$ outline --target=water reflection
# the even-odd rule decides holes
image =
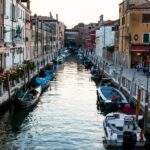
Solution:
[[[98,110],[97,112],[96,103],[97,98],[96,95],[96,88],[95,83],[91,80],[91,76],[89,72],[85,70],[83,66],[75,60],[75,58],[71,57],[66,61],[64,65],[60,66],[55,80],[51,82],[51,86],[42,96],[37,106],[29,111],[19,111],[15,110],[9,111],[0,117],[0,149],[23,149],[27,150],[32,149],[39,150],[43,149],[50,150],[65,150],[63,149],[76,150],[82,149],[89,150],[104,150],[102,139],[103,135],[104,136],[102,124],[104,117]]]

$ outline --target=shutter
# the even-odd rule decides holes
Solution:
[[[1,3],[0,6],[0,15],[3,15],[3,0],[0,2]]]

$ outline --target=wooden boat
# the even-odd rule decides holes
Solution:
[[[45,70],[45,74],[48,76],[49,75],[53,77],[53,74],[56,73],[57,69],[57,67],[55,65],[54,68],[53,66],[51,70]]]
[[[121,147],[124,149],[142,148],[144,148],[145,144],[146,144],[146,140],[143,133],[142,129],[138,126],[137,122],[135,121],[136,119],[135,115],[127,115],[120,113],[110,113],[108,114],[107,114],[105,119],[104,120],[103,124],[104,132],[104,140],[103,140],[105,147],[109,148],[110,147]]]
[[[109,86],[100,86],[97,90],[97,99],[98,97],[97,102],[99,105],[103,107],[104,111],[115,111],[119,109],[123,109],[126,103],[127,105],[128,103],[128,102],[126,98],[123,93],[119,90],[113,87]]]
[[[50,83],[49,82],[50,77],[48,75],[46,79],[46,77],[36,77],[35,80],[36,84],[40,86],[41,86],[42,90],[42,92],[46,90],[49,86]]]
[[[25,93],[21,92],[16,95],[15,104],[16,107],[22,109],[24,109],[29,108],[37,103],[40,97],[42,89],[41,90],[41,86],[39,86],[35,88],[26,92]]]
[[[49,86],[50,82],[48,81],[52,80],[53,76],[53,72],[55,71],[52,67],[52,69],[48,71],[49,70],[43,70],[38,74],[40,75],[35,78],[35,84],[37,85],[41,85],[42,89],[42,92],[46,90]]]

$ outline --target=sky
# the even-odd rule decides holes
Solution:
[[[31,7],[32,15],[36,14],[39,15],[49,16],[49,13],[50,11],[55,19],[57,13],[58,15],[58,17],[61,22],[65,22],[63,23],[68,27],[66,28],[71,28],[76,25],[80,22],[82,22],[86,24],[93,22],[98,22],[100,15],[103,14],[104,16],[104,20],[113,20],[118,19],[119,15],[119,3],[120,3],[124,0],[31,0]]]

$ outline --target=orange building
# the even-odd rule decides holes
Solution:
[[[120,21],[119,32],[119,51],[128,57],[125,58],[127,59],[123,61],[126,62],[128,62],[128,67],[132,67],[133,64],[134,66],[140,63],[146,65],[146,64],[148,60],[147,54],[149,53],[150,49],[150,2],[148,2],[145,0],[124,0],[119,6],[119,17]]]

